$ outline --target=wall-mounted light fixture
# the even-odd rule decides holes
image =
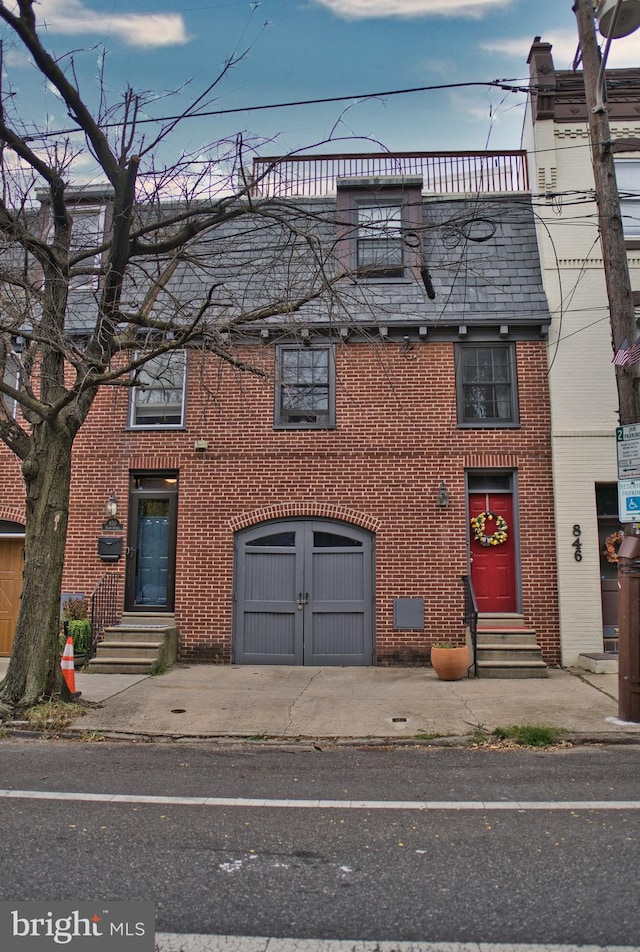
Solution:
[[[406,356],[412,352],[414,348],[409,336],[404,336],[400,345],[400,349],[404,356]]]
[[[112,492],[105,506],[105,515],[107,519],[115,519],[117,515],[118,503],[117,497],[115,493],[116,492]]]
[[[436,505],[441,508],[448,508],[450,500],[448,490],[443,480],[438,489],[436,500]]]

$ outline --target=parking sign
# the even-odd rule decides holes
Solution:
[[[629,522],[640,523],[640,480],[625,479],[618,482],[619,514],[619,518],[621,522]]]

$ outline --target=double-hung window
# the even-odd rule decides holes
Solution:
[[[337,256],[339,269],[362,281],[385,282],[414,280],[421,281],[421,268],[423,264],[422,177],[405,175],[368,179],[339,179],[337,191]]]
[[[275,427],[302,428],[327,428],[335,425],[335,377],[333,349],[331,345],[280,345],[276,351]]]
[[[130,427],[135,428],[171,428],[182,427],[184,423],[186,376],[186,353],[182,351],[173,351],[150,359],[136,372],[134,385],[131,392],[130,409]]]
[[[97,250],[104,242],[105,214],[106,210],[104,205],[79,205],[71,209],[72,221],[72,226],[70,248],[70,257],[87,252],[93,252],[74,265],[70,285],[73,289],[98,287],[98,283],[101,264],[101,253]]]
[[[382,195],[376,202],[368,201],[356,201],[357,235],[356,269],[359,276],[367,278],[395,278],[404,276],[402,205],[391,198],[385,201]]]
[[[615,159],[616,177],[620,199],[620,208],[622,219],[624,238],[635,240],[640,239],[640,159],[625,159]]]
[[[519,423],[516,367],[514,345],[510,343],[500,344],[461,344],[456,346],[456,368],[458,425],[474,427],[513,426]]]
[[[8,352],[6,357],[3,381],[6,385],[17,391],[19,387],[20,377],[18,360],[12,352]],[[18,404],[16,400],[10,396],[5,394],[0,394],[0,398],[3,402],[10,416],[15,419],[17,415]]]

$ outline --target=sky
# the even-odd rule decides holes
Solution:
[[[577,28],[571,0],[227,0],[135,0],[41,0],[34,6],[49,48],[57,57],[73,50],[79,84],[86,98],[96,102],[99,70],[104,69],[106,97],[114,102],[127,84],[148,94],[145,116],[153,118],[179,113],[189,100],[195,100],[224,71],[224,75],[198,106],[201,112],[237,111],[189,119],[165,149],[197,151],[203,144],[239,133],[264,156],[304,149],[319,151],[446,151],[519,148],[526,96],[481,85],[454,88],[458,84],[503,80],[518,86],[528,81],[527,55],[535,35],[552,44],[556,68],[570,68],[577,49]],[[13,93],[22,115],[53,129],[69,127],[69,120],[54,92],[44,87],[32,65],[3,24],[3,91]],[[612,44],[609,66],[640,66],[640,31]],[[293,106],[284,103],[331,98],[341,101]],[[427,86],[442,88],[392,95],[395,91]],[[12,0],[4,0],[8,9],[16,9]]]

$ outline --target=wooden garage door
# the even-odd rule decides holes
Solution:
[[[235,663],[311,665],[372,665],[374,656],[372,564],[373,543],[371,534],[355,527],[327,521],[287,521],[255,527],[240,533],[236,540],[235,613],[233,655]]]
[[[24,544],[22,539],[0,539],[0,656],[9,656],[11,652],[17,618],[19,612],[23,578],[23,558]]]

